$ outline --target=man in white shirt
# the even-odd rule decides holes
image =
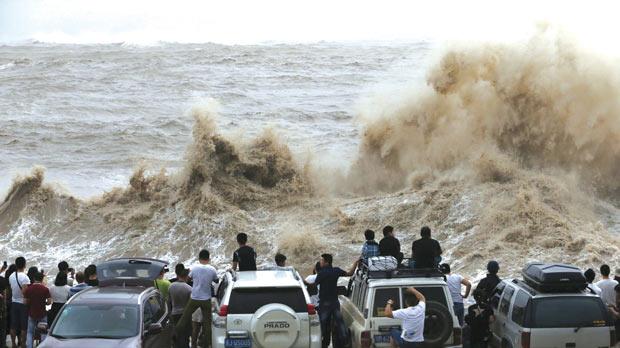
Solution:
[[[406,290],[405,302],[408,308],[392,311],[393,299],[388,300],[385,309],[385,313],[386,317],[398,319],[402,320],[402,326],[403,330],[399,337],[398,332],[392,334],[392,338],[397,342],[399,347],[406,348],[421,348],[424,341],[424,335],[423,337],[426,305],[425,296],[413,287],[411,287]]]
[[[599,268],[602,278],[603,279],[595,284],[601,289],[601,298],[606,306],[612,306],[616,304],[616,295],[615,288],[618,282],[614,280],[609,278],[610,272],[610,267],[607,265],[603,265]]]
[[[459,326],[463,327],[464,323],[464,303],[463,299],[468,297],[470,293],[472,285],[470,281],[458,274],[451,274],[451,269],[449,264],[445,263],[440,266],[441,271],[446,277],[446,282],[452,298],[454,310],[459,322]],[[462,285],[466,286],[466,290],[464,296],[462,293]]]
[[[18,330],[20,333],[20,347],[25,348],[26,336],[28,329],[28,309],[25,303],[23,293],[28,285],[30,284],[30,280],[24,272],[26,267],[26,261],[24,257],[18,257],[15,261],[17,271],[9,276],[9,283],[11,287],[12,293],[11,318],[11,329],[10,331],[12,346],[17,348],[16,341],[16,337]]]
[[[209,315],[212,311],[211,301],[212,295],[212,284],[218,282],[217,273],[216,269],[210,265],[210,255],[209,251],[202,249],[199,254],[199,264],[192,267],[189,276],[193,280],[193,285],[190,299],[180,319],[175,328],[175,343],[181,340],[191,332],[191,324],[192,315],[199,307],[203,314],[208,314],[203,316],[202,327],[202,333],[199,339],[199,346],[208,347],[211,345],[211,315]]]

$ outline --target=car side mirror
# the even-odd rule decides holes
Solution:
[[[340,295],[347,296],[348,294],[347,287],[345,286],[338,286],[337,289],[337,294]]]
[[[40,322],[42,323],[38,323],[37,328],[38,329],[40,333],[46,334],[48,331],[48,324],[46,323]]]
[[[159,334],[163,332],[163,328],[161,324],[159,323],[154,323],[150,325],[149,326],[147,332],[148,335],[155,335]]]

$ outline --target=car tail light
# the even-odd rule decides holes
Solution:
[[[313,304],[307,304],[307,310],[309,315],[316,315],[316,310]]]
[[[459,328],[454,328],[453,331],[453,344],[456,345],[460,345],[462,342],[462,330],[459,326]]]
[[[226,328],[227,324],[228,305],[221,305],[217,316],[213,322],[213,326],[216,328],[220,328],[221,329]]]
[[[611,329],[610,332],[610,347],[612,347],[616,345],[617,343],[616,331],[613,329]]]
[[[372,345],[371,332],[369,331],[362,331],[361,334],[361,347],[364,348],[370,348]]]
[[[531,333],[529,332],[522,332],[521,335],[521,347],[524,348],[530,348]]]
[[[228,313],[228,306],[226,305],[221,305],[220,308],[220,310],[218,314],[221,317],[226,317]]]

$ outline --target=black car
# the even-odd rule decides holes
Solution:
[[[133,258],[135,259],[117,259],[108,261],[98,266],[97,270],[100,286],[84,290],[75,295],[64,305],[51,327],[47,337],[39,347],[50,347],[114,347],[149,348],[170,347],[172,328],[169,321],[169,311],[161,293],[153,287],[154,280],[167,263],[158,260]]]

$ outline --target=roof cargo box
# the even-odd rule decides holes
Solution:
[[[553,292],[559,293],[582,292],[586,287],[586,280],[581,270],[574,266],[562,264],[554,264],[530,263],[525,266],[522,272],[524,280],[529,286],[539,291],[548,293]]]

